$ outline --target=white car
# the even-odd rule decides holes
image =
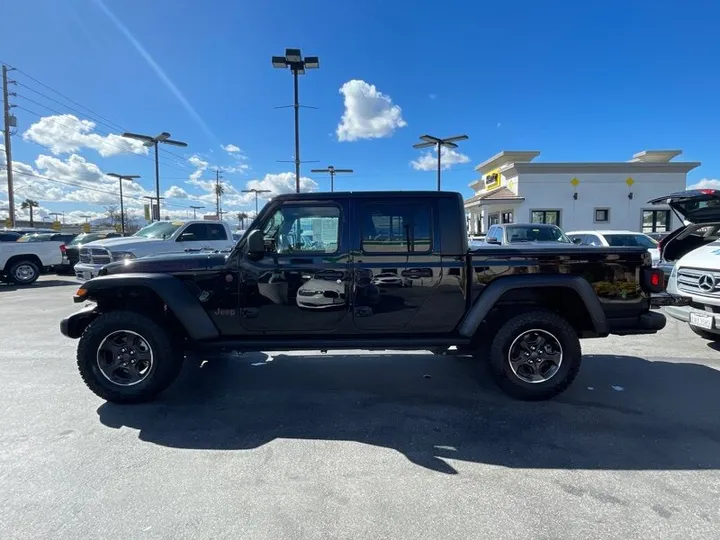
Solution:
[[[674,265],[671,271],[666,289],[669,294],[688,297],[692,300],[688,306],[666,306],[665,310],[667,314],[681,321],[688,322],[692,330],[703,338],[711,340],[720,340],[720,190],[702,189],[675,193],[663,198],[650,201],[651,204],[667,204],[676,212],[681,215],[687,224],[675,230],[661,242],[661,252],[663,261]]]
[[[302,308],[317,309],[331,308],[335,306],[341,306],[346,304],[345,286],[342,282],[338,283],[335,281],[320,279],[310,279],[301,286],[297,291],[296,302],[298,306]]]
[[[387,272],[385,273],[381,273],[373,276],[372,283],[377,286],[392,287],[406,287],[411,285],[411,281],[407,279],[402,278],[394,273]]]
[[[586,230],[580,231],[565,232],[571,241],[580,245],[611,247],[621,247],[625,246],[634,247],[643,247],[647,248],[652,258],[653,266],[657,266],[660,261],[660,254],[657,242],[647,235],[642,233],[624,230]]]
[[[84,281],[97,277],[100,269],[111,262],[127,260],[152,255],[175,253],[209,251],[231,251],[235,243],[229,226],[221,221],[198,220],[189,222],[175,221],[158,221],[145,227],[130,237],[107,238],[83,245],[80,250],[79,261],[73,269],[78,280]]]

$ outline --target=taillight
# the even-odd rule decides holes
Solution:
[[[65,254],[67,249],[65,245],[63,244],[64,245],[60,245],[60,250],[62,254]]]
[[[661,292],[665,290],[664,275],[662,270],[655,268],[647,268],[643,270],[643,278],[641,286],[646,292]]]

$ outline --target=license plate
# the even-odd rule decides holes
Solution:
[[[714,325],[714,318],[711,316],[702,315],[694,313],[690,313],[690,325],[700,328],[705,329],[712,329]]]

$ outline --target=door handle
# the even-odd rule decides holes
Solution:
[[[243,319],[244,318],[251,319],[253,318],[257,318],[260,310],[257,308],[243,308],[241,311]]]
[[[289,261],[292,264],[312,264],[312,259],[308,258],[290,258]]]

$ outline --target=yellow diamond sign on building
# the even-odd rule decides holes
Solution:
[[[576,177],[574,177],[570,182],[573,187],[577,187],[578,186],[580,182],[578,178]]]
[[[628,177],[626,181],[626,184],[630,187],[634,184],[634,180],[630,177]]]

